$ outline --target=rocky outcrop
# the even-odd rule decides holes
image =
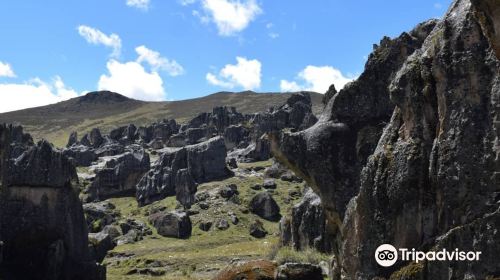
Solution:
[[[59,152],[54,150],[51,145],[43,140],[17,157],[11,157],[15,152],[16,142],[15,131],[23,131],[19,127],[0,125],[0,240],[2,240],[2,261],[0,265],[0,275],[5,279],[55,279],[59,280],[68,279],[105,279],[105,269],[96,265],[95,261],[89,256],[87,230],[82,207],[74,190],[72,184],[76,178],[76,172],[70,161]]]
[[[283,217],[280,223],[280,234],[281,244],[285,246],[291,246],[297,250],[304,250],[308,248],[314,248],[320,252],[331,253],[332,251],[332,244],[334,237],[329,235],[327,228],[325,217],[321,203],[321,199],[309,187],[304,195],[303,200],[292,208],[292,212],[290,217]]]
[[[158,234],[167,237],[171,237],[184,239],[191,236],[192,226],[191,221],[188,215],[184,212],[157,212],[159,213],[152,214],[149,219],[151,224],[157,229]]]
[[[144,143],[148,143],[154,140],[159,140],[165,143],[171,136],[178,133],[180,127],[175,120],[163,120],[159,122],[146,127],[138,127],[137,132],[138,138],[142,140]]]
[[[499,23],[496,1],[456,0],[442,20],[427,22],[393,40],[385,38],[369,58],[365,71],[358,80],[348,85],[331,99],[317,125],[303,132],[273,135],[273,149],[276,155],[301,175],[321,196],[327,218],[336,237],[335,248],[337,259],[333,272],[335,279],[339,279],[341,274],[350,279],[370,279],[377,277],[396,279],[454,279],[499,277],[500,267],[493,256],[500,254],[498,244],[499,236],[492,228],[498,228],[498,192],[498,125],[500,82],[495,30]],[[416,266],[400,261],[390,268],[380,267],[372,255],[378,245],[388,243],[400,248],[414,248],[424,251],[442,248],[481,251],[487,254],[472,265],[434,261]]]
[[[136,185],[142,177],[150,168],[150,161],[149,156],[143,149],[129,151],[119,156],[110,157],[105,159],[104,167],[96,171],[96,176],[86,192],[88,196],[87,201],[103,200],[111,197],[115,197],[135,195],[136,191]]]
[[[223,137],[215,137],[205,142],[180,148],[166,148],[158,161],[146,175],[138,182],[136,196],[140,205],[145,205],[164,198],[168,196],[178,195],[188,208],[194,200],[194,194],[196,191],[196,185],[201,183],[224,178],[230,174],[225,162],[226,156],[226,150]]]
[[[288,128],[296,130],[302,130],[311,126],[317,121],[317,119],[312,112],[312,107],[311,98],[308,92],[299,92],[301,93],[294,94],[289,98],[285,104],[275,109],[271,108],[268,112],[258,113],[252,117],[250,122],[254,127],[253,139],[259,139],[263,134],[267,133],[280,131],[281,129]]]
[[[272,221],[278,221],[281,217],[280,213],[280,209],[278,205],[270,193],[265,191],[257,194],[251,199],[249,206],[250,211],[264,219]]]
[[[63,150],[63,155],[69,158],[75,166],[81,166],[86,167],[91,166],[93,162],[95,162],[98,158],[97,154],[95,153],[94,149],[88,147],[83,145],[82,145],[75,144]]]

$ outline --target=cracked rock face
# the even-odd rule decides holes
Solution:
[[[500,237],[495,229],[499,228],[500,157],[499,147],[500,81],[498,53],[498,27],[500,23],[497,1],[456,0],[442,20],[427,22],[393,40],[384,39],[371,56],[361,77],[332,97],[318,123],[311,128],[301,132],[276,134],[272,136],[273,150],[277,158],[289,165],[309,183],[323,200],[328,221],[333,223],[336,236],[336,263],[333,271],[335,279],[370,279],[378,277],[405,279],[464,279],[468,277],[483,279],[500,276],[500,264],[494,261],[500,253]],[[484,254],[482,260],[471,265],[443,262],[427,262],[416,266],[400,261],[390,268],[383,268],[376,263],[373,255],[377,247],[385,242],[400,248],[416,248],[423,251],[439,248],[480,251]]]
[[[180,148],[167,148],[148,173],[144,175],[137,185],[136,197],[140,205],[146,205],[169,196],[176,195],[178,199],[184,206],[189,207],[194,201],[194,195],[198,184],[223,178],[231,174],[226,165],[226,149],[223,138],[219,137],[215,137],[201,143]]]
[[[23,143],[18,141],[26,138],[14,137],[22,134],[22,128],[11,126],[0,125],[0,238],[2,246],[1,254],[0,275],[6,279],[55,279],[59,280],[68,279],[105,279],[105,269],[96,265],[96,261],[89,256],[88,248],[87,229],[81,203],[71,184],[76,180],[76,170],[69,160],[45,141],[41,141],[36,145],[27,148],[21,155],[17,155],[17,147]]]

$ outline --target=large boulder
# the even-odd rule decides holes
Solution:
[[[145,205],[164,198],[168,196],[172,196],[178,193],[178,197],[188,206],[193,202],[192,197],[196,191],[196,185],[202,183],[224,178],[230,174],[225,162],[226,154],[226,150],[223,137],[215,137],[205,142],[180,148],[166,148],[158,161],[146,175],[138,182],[136,196],[140,205]]]
[[[12,137],[14,132],[20,128],[12,126],[0,125],[0,239],[3,243],[2,250],[3,260],[0,264],[0,275],[5,279],[39,279],[44,280],[55,279],[59,280],[68,279],[88,280],[93,279],[105,279],[105,268],[96,265],[96,260],[91,257],[88,250],[88,242],[87,229],[81,204],[73,188],[76,177],[76,170],[67,158],[53,148],[49,143],[42,141],[35,146],[30,147],[20,155],[12,157],[16,153],[16,137]]]
[[[187,238],[191,236],[192,226],[191,221],[188,215],[184,212],[176,212],[159,212],[152,214],[149,218],[150,223],[157,229],[158,234],[167,237],[171,237],[183,239]]]
[[[149,156],[144,150],[140,149],[138,150],[132,150],[121,155],[105,158],[105,163],[103,168],[96,171],[96,175],[93,181],[87,191],[88,201],[103,200],[111,197],[132,196],[136,193],[136,185],[142,177],[150,168],[150,161]]]
[[[264,219],[272,221],[278,221],[281,217],[280,212],[280,208],[272,196],[269,192],[264,191],[257,194],[251,199],[249,206],[250,211]]]

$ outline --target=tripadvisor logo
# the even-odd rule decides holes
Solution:
[[[383,244],[378,247],[375,252],[375,260],[380,266],[389,267],[395,264],[398,259],[404,261],[412,261],[418,263],[425,260],[426,261],[479,261],[481,253],[472,251],[467,252],[457,249],[450,251],[443,249],[439,251],[427,251],[429,252],[417,251],[414,249],[399,248],[398,250],[390,244]]]

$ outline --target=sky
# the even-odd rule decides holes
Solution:
[[[373,46],[384,36],[395,37],[427,19],[443,17],[451,0],[316,0],[304,1],[292,0],[71,0],[0,0],[0,112],[4,112],[54,103],[97,90],[108,90],[117,92],[132,98],[151,101],[180,100],[203,96],[220,91],[233,91],[282,92],[308,90],[324,93],[333,82],[338,90],[360,75]]]

